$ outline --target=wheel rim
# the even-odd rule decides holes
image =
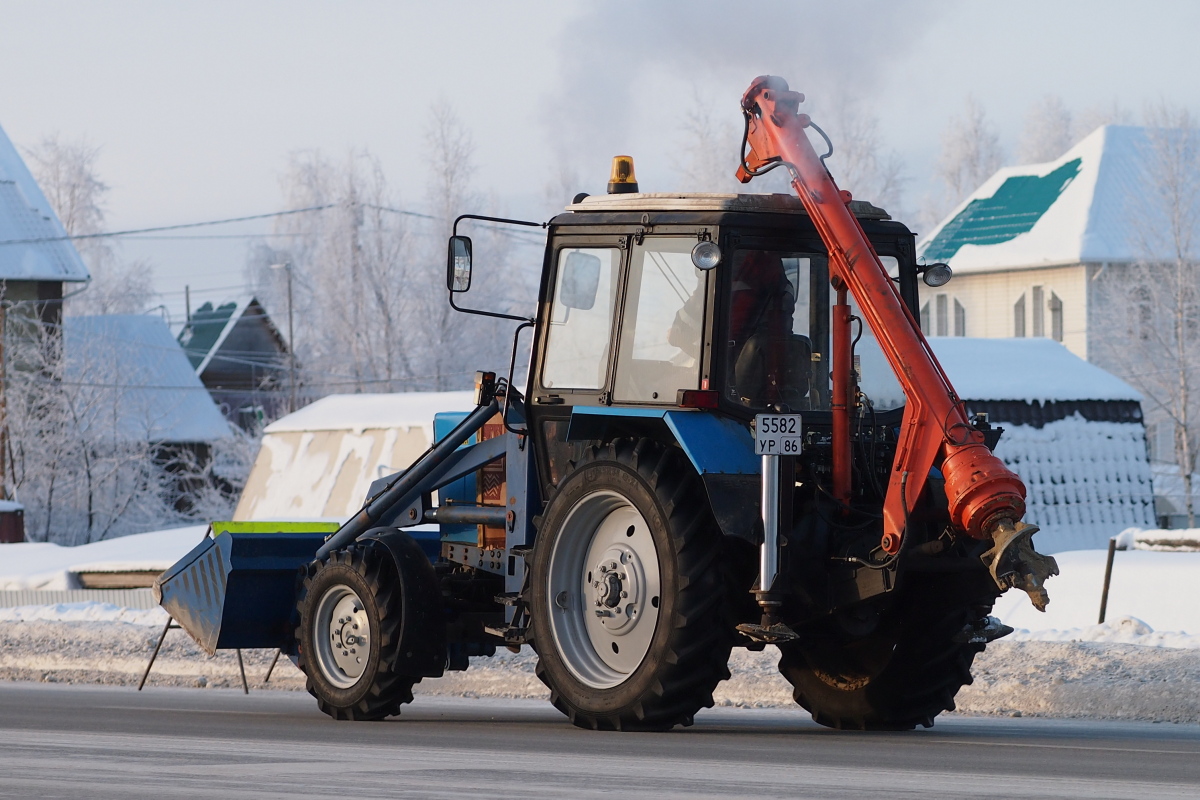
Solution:
[[[314,615],[313,640],[315,644],[317,665],[325,679],[335,687],[345,689],[354,685],[361,677],[366,668],[370,653],[371,639],[370,625],[363,601],[353,589],[345,585],[336,585],[328,589],[319,600]]]
[[[659,616],[660,574],[657,548],[645,518],[626,498],[614,492],[601,491],[580,499],[568,514],[550,556],[548,596],[551,626],[560,656],[575,677],[593,688],[610,688],[623,682],[640,666],[649,652]]]

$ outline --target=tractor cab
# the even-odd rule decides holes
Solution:
[[[831,290],[828,252],[799,199],[783,194],[621,194],[581,197],[550,222],[527,404],[545,497],[586,443],[619,435],[676,438],[662,426],[663,417],[683,409],[700,409],[746,428],[758,413],[800,414],[809,444],[808,472],[829,477],[831,417],[831,314],[836,294]],[[857,200],[851,206],[915,317],[920,269],[915,263],[914,234],[880,208]],[[859,325],[854,346],[862,397],[872,411],[865,425],[878,427],[881,435],[863,438],[893,440],[883,429],[897,426],[904,395],[869,328]],[[716,506],[740,484],[738,510],[716,511],[726,531],[753,540],[757,512],[743,513],[758,491],[759,463],[750,469],[699,468]],[[886,473],[889,444],[875,448],[876,468]],[[879,493],[864,485],[862,493],[877,505]]]

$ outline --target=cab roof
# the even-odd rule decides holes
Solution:
[[[632,211],[709,211],[807,214],[799,198],[789,194],[771,193],[728,194],[724,193],[627,193],[589,196],[565,207],[568,212],[581,213]],[[850,210],[858,219],[891,220],[890,215],[885,210],[865,201],[853,200],[850,204]]]

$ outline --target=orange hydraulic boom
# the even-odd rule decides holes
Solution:
[[[747,120],[746,142],[749,146],[736,175],[744,183],[777,163],[789,169],[792,185],[829,250],[831,281],[839,299],[833,319],[833,364],[834,496],[845,502],[850,496],[850,317],[844,294],[851,293],[902,385],[907,402],[883,511],[882,548],[890,554],[900,552],[910,512],[915,508],[931,469],[938,466],[944,476],[951,520],[958,529],[979,540],[993,539],[994,545],[984,556],[999,587],[1024,589],[1041,611],[1049,600],[1042,582],[1058,571],[1053,559],[1034,552],[1030,539],[1037,527],[1020,522],[1025,510],[1025,486],[986,446],[983,435],[971,425],[964,407],[860,225],[848,208],[851,193],[839,190],[807,137],[810,117],[797,111],[804,95],[789,90],[786,82],[776,76],[757,77],[743,96],[742,108]]]

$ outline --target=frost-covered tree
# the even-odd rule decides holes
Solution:
[[[1026,114],[1017,154],[1018,161],[1023,164],[1040,163],[1053,160],[1064,154],[1075,142],[1072,114],[1061,97],[1055,94],[1047,94],[1033,103]]]
[[[111,188],[99,178],[96,165],[101,150],[84,140],[69,141],[54,135],[42,139],[38,144],[24,151],[35,178],[69,235],[86,237],[102,233],[105,227],[105,197]],[[73,242],[93,277],[86,291],[69,301],[66,308],[69,313],[89,314],[139,313],[149,306],[155,295],[151,265],[142,260],[126,261],[119,258],[108,238],[80,238]]]
[[[1148,418],[1173,430],[1175,461],[1183,487],[1189,527],[1196,527],[1192,479],[1200,452],[1200,130],[1194,117],[1186,110],[1161,103],[1146,110],[1146,142],[1139,159],[1142,166],[1140,199],[1133,211],[1132,230],[1141,259],[1116,275],[1097,282],[1097,307],[1106,309],[1096,323],[1096,360],[1123,376],[1143,394]]]
[[[456,216],[470,212],[497,215],[496,204],[475,190],[472,134],[447,103],[437,103],[431,110],[426,139],[426,162],[429,166],[425,206],[418,212],[406,208],[374,155],[355,150],[339,161],[314,151],[293,156],[281,183],[290,208],[327,207],[321,211],[282,217],[274,230],[282,242],[272,247],[261,243],[252,250],[247,264],[249,283],[277,321],[287,318],[287,280],[291,278],[296,351],[304,399],[311,400],[329,393],[440,390],[469,387],[474,369],[499,369],[507,364],[508,329],[492,320],[461,315],[448,306],[445,282],[446,242]],[[507,312],[528,291],[512,263],[511,230],[491,225],[467,224],[459,232],[477,237],[475,276],[467,305]]]
[[[856,198],[869,201],[890,211],[894,216],[903,218],[904,161],[898,152],[887,147],[880,132],[879,118],[867,111],[853,96],[842,94],[832,110],[831,121],[827,131],[834,145],[834,152],[827,162],[839,186],[850,191]]]
[[[944,210],[956,205],[976,189],[1002,165],[1003,155],[998,136],[986,116],[984,108],[973,96],[968,96],[962,116],[952,119],[942,137],[942,149],[937,162],[936,173],[945,191],[943,201],[939,204]]]
[[[287,318],[287,283],[291,279],[296,342],[291,343],[297,355],[307,396],[319,396],[333,392],[398,391],[412,380],[411,348],[416,332],[408,319],[419,304],[407,290],[412,269],[410,237],[406,217],[391,210],[398,204],[377,159],[366,151],[351,151],[339,162],[315,151],[294,155],[281,182],[289,207],[331,206],[322,211],[279,218],[275,233],[288,235],[278,249],[261,245],[252,250],[248,266],[250,283],[277,321]]]
[[[722,192],[765,191],[759,185],[749,188],[743,187],[735,178],[742,132],[740,119],[725,113],[717,113],[713,110],[721,106],[703,100],[697,90],[683,120],[683,134],[679,154],[678,170],[681,190],[693,192]]]
[[[1108,104],[1099,104],[1088,108],[1074,116],[1073,125],[1073,140],[1079,141],[1102,125],[1130,125],[1134,123],[1134,115],[1115,100]]]
[[[72,545],[196,521],[226,517],[233,511],[233,500],[248,471],[239,453],[249,448],[238,436],[216,444],[219,458],[209,459],[184,447],[155,440],[160,421],[168,411],[129,385],[118,349],[123,342],[74,341],[40,325],[9,326],[5,336],[7,362],[5,403],[10,461],[6,481],[10,494],[24,505],[27,538]]]

